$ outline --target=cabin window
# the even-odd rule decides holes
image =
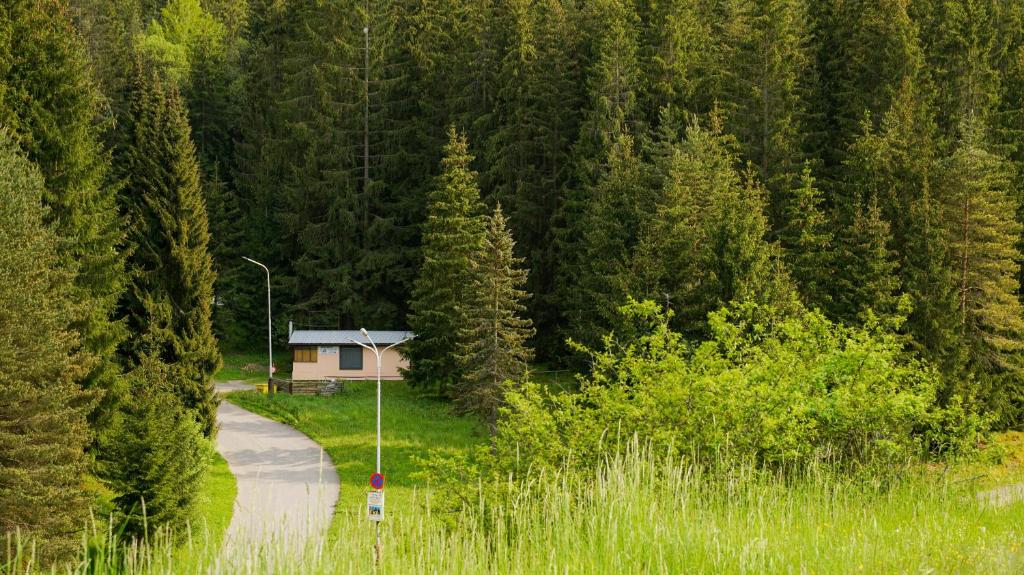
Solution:
[[[293,348],[293,361],[296,363],[316,363],[318,360],[318,348],[314,346],[298,346]]]
[[[340,369],[345,370],[363,370],[363,358],[362,347],[344,346],[340,350]]]

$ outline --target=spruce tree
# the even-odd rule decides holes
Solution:
[[[526,343],[534,334],[531,320],[522,317],[529,294],[523,289],[529,272],[521,267],[523,259],[514,256],[514,242],[499,203],[487,221],[484,241],[480,250],[475,256],[466,312],[466,325],[461,331],[461,342],[458,358],[463,368],[463,378],[454,391],[456,405],[461,411],[475,413],[493,430],[498,417],[498,409],[503,403],[505,381],[520,382],[526,375],[534,351]]]
[[[675,319],[680,329],[698,337],[705,333],[707,314],[733,301],[753,301],[785,308],[790,305],[794,290],[777,245],[766,241],[765,192],[749,169],[743,176],[738,172],[735,140],[721,133],[721,123],[714,118],[711,128],[705,129],[695,125],[688,128],[686,139],[672,157],[661,200],[654,218],[639,246],[634,263],[635,277],[646,279],[646,292],[639,294],[656,300],[669,299],[669,307],[678,312]]]
[[[552,334],[558,318],[549,301],[554,284],[557,261],[553,247],[552,223],[561,203],[563,190],[572,175],[571,148],[579,129],[579,105],[582,99],[579,64],[573,52],[578,45],[576,21],[563,0],[526,1],[520,0],[495,7],[494,26],[506,31],[508,37],[503,48],[504,55],[496,82],[493,131],[487,137],[483,160],[487,168],[481,175],[482,188],[487,196],[503,203],[508,209],[509,225],[515,238],[517,253],[531,261],[527,291],[546,296],[530,299],[530,313],[544,334]],[[558,347],[549,339],[545,348]]]
[[[709,26],[702,14],[699,0],[645,0],[638,2],[638,10],[642,23],[642,33],[640,47],[644,89],[640,97],[641,108],[651,126],[659,126],[663,110],[677,117],[687,110],[696,111],[703,102],[701,97],[702,88],[706,88],[708,68],[713,60],[714,52],[708,49],[707,40],[710,34]]]
[[[462,341],[461,330],[468,324],[467,303],[473,278],[474,258],[484,242],[484,225],[479,214],[482,208],[476,173],[469,168],[472,161],[465,135],[451,127],[442,165],[442,172],[428,198],[428,216],[423,225],[422,251],[423,263],[414,286],[410,307],[409,326],[417,336],[405,347],[411,366],[406,377],[412,386],[438,386],[445,392],[448,386],[462,380],[465,366],[458,360],[458,351]]]
[[[66,558],[77,548],[87,517],[89,501],[83,489],[83,477],[89,464],[84,451],[92,435],[85,419],[95,395],[84,391],[75,383],[91,368],[96,359],[79,351],[78,335],[68,328],[68,317],[75,317],[86,303],[75,299],[74,265],[59,254],[60,239],[44,221],[47,210],[43,207],[44,179],[38,169],[28,161],[6,131],[0,131],[0,247],[0,361],[0,536],[19,531],[25,541],[35,541],[43,564]],[[0,564],[19,570],[12,562],[10,546],[0,546]]]
[[[607,173],[597,182],[588,188],[589,201],[580,223],[582,234],[579,250],[583,263],[563,304],[567,306],[568,333],[573,340],[589,347],[598,347],[603,335],[612,330],[621,315],[618,311],[630,294],[631,259],[641,230],[646,227],[657,206],[656,190],[651,184],[648,167],[637,155],[632,138],[623,134],[608,152]]]
[[[832,299],[832,315],[840,320],[852,323],[863,321],[869,309],[877,316],[886,317],[898,313],[900,282],[898,271],[897,253],[891,248],[892,238],[889,224],[883,217],[876,197],[872,196],[858,208],[849,224],[840,232],[835,284],[835,292]]]
[[[140,63],[137,68],[133,89],[131,123],[125,147],[118,152],[118,165],[124,184],[121,196],[122,208],[130,224],[128,242],[131,253],[128,265],[132,280],[122,303],[122,311],[133,336],[125,343],[125,351],[136,365],[149,355],[170,366],[175,372],[175,391],[185,406],[194,412],[207,436],[214,433],[216,403],[211,378],[221,361],[211,323],[214,274],[208,249],[209,237],[207,214],[199,178],[199,170],[182,99],[175,87],[166,85],[157,74]]]
[[[742,157],[753,164],[769,192],[769,217],[775,231],[782,226],[783,205],[792,187],[797,185],[805,155],[809,100],[815,96],[816,80],[806,0],[739,0],[733,3],[732,14],[722,23],[718,38],[720,57],[718,74],[722,75],[721,85],[715,94],[725,114],[727,131],[735,136],[741,145]]]
[[[183,405],[177,390],[178,370],[152,357],[144,357],[139,366],[127,375],[131,391],[130,397],[122,404],[109,430],[100,435],[101,455],[96,465],[112,494],[119,511],[114,518],[126,536],[142,538],[158,528],[171,530],[179,539],[186,534],[190,519],[194,518],[207,466],[212,449],[194,412]]]
[[[0,8],[0,125],[6,127],[28,157],[41,170],[45,183],[46,223],[61,239],[57,250],[63,265],[75,264],[74,290],[70,298],[83,304],[69,311],[72,328],[79,333],[82,351],[93,358],[90,369],[79,379],[82,386],[102,392],[102,399],[91,418],[100,423],[122,394],[115,348],[125,332],[113,317],[117,300],[124,286],[124,258],[117,248],[123,233],[122,221],[117,212],[115,189],[108,181],[109,159],[100,142],[100,127],[96,122],[100,97],[90,75],[90,66],[80,39],[72,25],[67,5],[60,0],[17,0]]]
[[[950,259],[953,268],[959,336],[968,348],[969,365],[984,387],[978,390],[965,390],[969,394],[982,398],[999,413],[1004,424],[1018,423],[1021,416],[1021,353],[1024,349],[1024,311],[1017,297],[1020,253],[1017,246],[1022,228],[1012,217],[1018,207],[1011,195],[1012,169],[1007,160],[985,149],[981,123],[969,122],[964,126],[962,139],[956,151],[943,165],[942,190]]]
[[[831,299],[831,276],[834,270],[833,236],[829,217],[822,210],[823,199],[809,166],[805,166],[799,185],[793,190],[784,205],[783,227],[780,234],[784,257],[805,304],[811,308],[827,309]]]
[[[1014,17],[1013,11],[1021,9],[1001,0],[965,0],[960,2],[922,2],[916,8],[929,71],[934,79],[939,125],[942,134],[947,141],[955,140],[960,124],[970,116],[987,120],[1000,103],[1002,77],[1001,70],[1007,61],[1014,58],[1012,52],[1014,36],[1019,35],[1020,19]]]
[[[234,148],[234,169],[229,174],[239,201],[240,252],[264,263],[274,271],[272,278],[274,282],[273,312],[275,317],[283,307],[283,300],[294,301],[291,288],[295,275],[292,263],[296,250],[294,244],[285,233],[282,220],[286,210],[286,197],[281,192],[281,179],[288,170],[288,155],[285,150],[284,120],[279,99],[284,79],[282,62],[285,48],[292,23],[286,6],[274,0],[252,2],[249,39],[250,46],[241,59],[241,64],[245,72],[239,138]],[[222,302],[224,311],[234,316],[239,332],[254,333],[259,331],[266,314],[266,291],[259,278],[262,271],[251,265],[234,269],[240,281],[234,284],[236,296]]]
[[[944,206],[936,199],[929,179],[925,185],[920,197],[912,203],[907,217],[909,221],[908,239],[905,245],[905,266],[902,274],[906,293],[911,297],[913,307],[905,328],[912,336],[912,345],[923,357],[937,365],[947,382],[956,382],[963,372],[966,350],[958,333],[955,269],[950,263],[948,236],[944,221]],[[950,384],[940,391],[940,399],[947,400],[956,389]]]
[[[631,0],[603,0],[589,5],[585,19],[588,29],[594,30],[593,63],[587,71],[587,106],[584,112],[579,134],[573,148],[573,176],[566,188],[558,214],[553,224],[558,264],[554,295],[550,303],[562,316],[560,336],[563,340],[576,334],[566,328],[576,316],[590,311],[573,307],[579,299],[577,279],[588,264],[584,253],[585,215],[595,185],[608,173],[609,151],[624,134],[642,138],[642,117],[637,104],[642,85],[637,28],[637,15]]]
[[[907,11],[908,3],[888,0],[825,0],[813,3],[815,34],[818,38],[819,66],[823,79],[818,107],[824,114],[823,120],[826,133],[824,155],[829,168],[838,167],[843,161],[849,143],[861,132],[861,124],[866,112],[877,123],[891,106],[892,99],[905,80],[920,81],[924,62],[917,27]]]

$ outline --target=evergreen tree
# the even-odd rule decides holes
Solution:
[[[121,197],[122,208],[130,223],[129,236],[131,284],[121,305],[132,334],[124,349],[136,365],[149,355],[174,369],[175,390],[184,405],[195,413],[207,436],[214,433],[216,403],[211,378],[221,362],[211,323],[214,274],[208,249],[209,237],[206,208],[199,180],[199,170],[182,100],[176,88],[165,84],[156,73],[147,70],[140,64],[137,68],[132,104],[132,124],[127,130],[126,146],[118,153],[118,165],[125,183]]]
[[[507,31],[508,37],[498,77],[494,117],[495,129],[488,137],[483,158],[488,169],[482,174],[482,188],[509,208],[509,224],[517,241],[517,251],[531,262],[527,291],[548,296],[553,289],[557,262],[553,247],[552,222],[561,202],[561,193],[572,174],[571,147],[579,129],[580,73],[574,52],[578,42],[576,24],[561,0],[528,1],[520,0],[496,7],[495,26]],[[530,314],[544,333],[552,333],[559,316],[551,308],[547,297],[530,299]],[[554,347],[554,341],[548,341],[546,347]]]
[[[1013,36],[1019,34],[1020,19],[1013,17],[1014,4],[995,0],[964,0],[959,2],[921,2],[917,9],[929,71],[934,79],[940,130],[947,141],[954,139],[961,123],[969,116],[986,119],[999,106],[1002,78],[1000,69],[1011,55]],[[1018,30],[1011,32],[1014,23],[1018,24]]]
[[[897,254],[891,248],[892,239],[889,224],[883,217],[876,196],[871,196],[855,213],[851,222],[840,232],[840,247],[837,257],[835,292],[833,298],[832,315],[840,320],[852,323],[864,320],[869,309],[882,318],[898,313],[900,281],[898,274]]]
[[[916,25],[907,12],[907,3],[888,0],[827,0],[813,3],[815,34],[818,38],[819,64],[823,80],[818,107],[824,114],[825,158],[829,167],[839,167],[849,144],[861,131],[861,123],[867,112],[874,121],[880,120],[889,108],[894,96],[906,80],[920,81],[924,62]]]
[[[91,357],[90,368],[79,380],[82,386],[102,392],[101,402],[91,418],[100,423],[122,393],[115,352],[124,330],[112,317],[124,283],[124,258],[116,248],[122,236],[122,225],[116,209],[115,188],[108,184],[109,159],[100,144],[100,128],[95,122],[99,96],[90,76],[85,51],[70,21],[68,8],[61,0],[18,0],[0,8],[0,125],[6,127],[28,157],[41,170],[45,183],[46,223],[61,239],[57,250],[63,266],[75,265],[74,289],[69,298],[83,304],[70,311],[71,328],[79,333],[83,353]]]
[[[639,230],[646,226],[657,205],[657,198],[651,185],[648,168],[636,154],[632,138],[624,134],[609,151],[607,173],[595,184],[588,187],[589,201],[581,220],[582,240],[579,248],[583,264],[573,282],[573,287],[563,305],[567,306],[568,335],[578,343],[594,347],[598,345],[602,336],[614,327],[621,315],[618,311],[630,294],[630,273],[632,255],[639,237]]]
[[[707,73],[714,55],[708,48],[707,39],[710,35],[710,26],[702,16],[702,12],[699,0],[642,0],[637,3],[642,25],[642,34],[640,46],[644,81],[644,90],[640,98],[642,110],[650,126],[659,126],[663,110],[676,117],[688,110],[697,111],[702,101],[699,97],[707,81]]]
[[[67,558],[76,549],[87,515],[89,503],[81,485],[88,464],[84,450],[91,440],[86,418],[93,395],[80,389],[76,383],[96,360],[79,351],[78,335],[68,328],[68,317],[75,317],[84,303],[75,299],[74,265],[59,254],[60,239],[44,221],[46,210],[42,205],[44,180],[38,169],[22,156],[20,150],[5,131],[0,131],[0,247],[0,363],[0,535],[19,531],[26,541],[35,541],[44,564]],[[0,563],[17,571],[9,547],[0,546]]]
[[[784,257],[805,303],[811,308],[829,309],[831,277],[834,267],[833,235],[831,231],[831,221],[822,210],[822,195],[817,187],[809,166],[805,166],[799,186],[794,189],[785,204],[783,226],[780,235]]]
[[[285,301],[295,301],[291,296],[295,273],[292,264],[296,250],[293,241],[284,232],[281,214],[285,212],[287,199],[281,192],[281,179],[288,170],[288,155],[285,151],[284,118],[280,111],[279,97],[284,78],[282,63],[287,39],[292,25],[286,5],[275,0],[252,1],[248,48],[240,61],[245,74],[239,139],[235,146],[234,168],[230,175],[239,203],[240,252],[266,264],[272,270],[274,317],[279,314]],[[262,271],[250,265],[233,269],[240,281],[233,284],[234,294],[224,293],[220,312],[234,316],[238,332],[255,333],[260,329],[266,312],[266,292],[259,275]],[[220,202],[210,202],[217,211]]]
[[[526,343],[534,334],[531,320],[521,318],[529,294],[523,290],[529,272],[519,267],[524,260],[516,257],[513,252],[515,243],[507,227],[500,203],[487,220],[485,238],[481,250],[475,256],[466,314],[466,326],[462,331],[459,358],[464,371],[463,379],[455,389],[455,403],[461,411],[475,413],[493,429],[497,421],[499,408],[503,403],[503,386],[506,381],[519,382],[526,376],[534,352]]]
[[[644,278],[647,283],[645,297],[669,300],[680,329],[699,337],[705,332],[707,314],[733,301],[753,301],[783,307],[789,307],[793,289],[776,245],[768,242],[764,192],[750,171],[741,177],[736,168],[735,141],[721,133],[721,125],[714,116],[711,130],[694,125],[688,128],[686,140],[672,158],[661,201],[651,225],[637,250],[634,266],[636,278]]]
[[[906,292],[911,297],[913,308],[905,327],[913,337],[912,343],[922,356],[937,365],[947,381],[955,381],[963,372],[965,350],[958,334],[958,330],[954,268],[950,263],[948,239],[943,216],[944,207],[933,195],[929,181],[918,199],[913,202],[907,215],[909,230],[905,251],[905,266],[902,272]],[[953,386],[947,385],[940,395],[943,400],[949,399]]]
[[[722,24],[719,73],[723,75],[721,87],[717,95],[726,117],[726,130],[736,136],[740,144],[743,157],[757,168],[760,178],[769,191],[769,215],[775,231],[782,225],[783,205],[791,187],[797,185],[804,156],[808,101],[815,95],[816,73],[813,63],[811,36],[805,0],[741,0],[734,3],[733,14]]]
[[[587,26],[595,31],[593,63],[587,71],[588,105],[584,112],[579,135],[573,148],[574,175],[567,187],[557,217],[553,223],[558,263],[554,297],[550,299],[550,305],[562,315],[560,339],[579,334],[566,329],[573,321],[573,317],[587,311],[573,308],[571,302],[580,300],[576,282],[588,264],[583,251],[585,230],[584,217],[595,185],[608,173],[609,150],[624,135],[642,133],[638,96],[642,89],[637,28],[637,16],[631,0],[604,0],[588,5]]]
[[[130,398],[123,403],[110,428],[100,438],[102,456],[98,462],[99,471],[114,494],[114,500],[120,512],[116,519],[126,535],[141,538],[156,528],[172,529],[179,534],[184,533],[195,513],[208,461],[212,451],[209,441],[203,437],[203,428],[192,410],[185,408],[178,395],[176,369],[150,357],[145,357],[134,371],[127,375],[131,389]]]
[[[406,377],[411,384],[418,386],[440,386],[442,390],[463,379],[464,367],[458,359],[458,349],[462,342],[461,331],[468,322],[467,305],[474,268],[473,260],[484,242],[484,227],[479,214],[482,207],[475,172],[469,168],[473,158],[469,155],[466,137],[451,127],[442,165],[442,172],[428,198],[428,215],[423,227],[422,252],[423,264],[414,286],[409,324],[417,337],[405,347],[411,366]]]
[[[1009,193],[1013,175],[1009,162],[985,149],[980,123],[970,122],[965,125],[961,143],[953,155],[945,162],[942,183],[949,250],[954,276],[959,336],[968,350],[969,366],[985,387],[967,395],[980,397],[999,413],[1004,423],[1017,423],[1021,416],[1021,353],[1024,348],[1024,310],[1015,294],[1019,287],[1017,280],[1020,255],[1017,246],[1022,227],[1012,218],[1018,207]]]
[[[102,97],[102,103],[99,107],[103,127],[106,128],[105,139],[108,145],[112,144],[115,129],[127,112],[126,94],[135,50],[135,39],[143,33],[142,10],[139,0],[71,0],[70,4],[75,14],[76,25],[80,32],[89,55],[93,78]]]

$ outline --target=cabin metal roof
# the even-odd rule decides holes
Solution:
[[[289,337],[289,345],[353,345],[352,340],[369,345],[370,341],[357,330],[294,330]],[[368,330],[370,337],[376,345],[389,345],[413,336],[411,331],[390,331],[384,330],[378,331]]]

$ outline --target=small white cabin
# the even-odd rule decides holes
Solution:
[[[295,330],[290,332],[289,341],[293,359],[292,380],[303,381],[338,379],[375,379],[377,375],[375,354],[370,350],[362,347],[352,340],[369,345],[371,339],[381,351],[388,346],[412,336],[410,331],[368,331],[369,339],[357,330]],[[381,362],[381,378],[391,380],[402,380],[400,369],[408,368],[409,363],[401,354],[399,346],[382,353]]]

